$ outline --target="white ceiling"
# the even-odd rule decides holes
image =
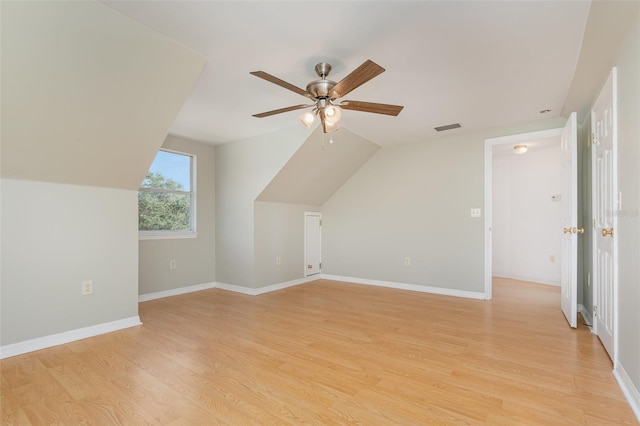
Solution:
[[[250,71],[262,70],[302,88],[316,77],[313,68],[317,62],[326,61],[333,66],[330,79],[338,81],[369,58],[385,68],[385,72],[349,94],[347,99],[405,105],[404,110],[396,117],[352,111],[343,112],[342,126],[382,146],[424,140],[442,135],[432,128],[460,121],[463,127],[443,134],[450,134],[529,122],[560,115],[573,79],[590,6],[588,1],[461,1],[423,2],[299,1],[295,2],[145,1],[103,1],[109,6],[204,55],[209,61],[171,130],[174,134],[214,144],[229,142],[300,124],[297,120],[300,110],[264,118],[253,118],[252,114],[306,102],[306,98],[251,75]],[[539,112],[545,108],[553,110],[543,116]]]

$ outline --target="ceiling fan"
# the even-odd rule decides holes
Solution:
[[[346,95],[358,87],[385,71],[386,70],[369,59],[337,83],[327,79],[331,69],[331,65],[323,62],[316,65],[315,70],[320,79],[310,82],[304,90],[262,71],[249,72],[251,74],[299,94],[308,98],[314,103],[310,104],[301,104],[252,115],[256,117],[261,118],[290,111],[307,108],[314,108],[299,118],[309,128],[318,114],[320,118],[324,133],[335,132],[339,127],[339,122],[341,115],[341,109],[375,113],[396,116],[401,112],[403,106],[348,100],[337,101],[338,99]]]

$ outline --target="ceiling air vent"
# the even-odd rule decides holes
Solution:
[[[454,124],[450,124],[437,127],[433,128],[438,132],[440,132],[454,129],[462,127],[460,123],[452,123]]]

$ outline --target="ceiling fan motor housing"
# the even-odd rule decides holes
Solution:
[[[330,92],[337,83],[326,79],[332,69],[331,65],[327,63],[322,62],[315,65],[315,71],[320,78],[320,80],[313,81],[307,85],[306,91],[312,96],[317,99],[328,99]]]
[[[336,82],[324,79],[313,81],[307,85],[306,90],[310,95],[317,99],[329,99],[329,94],[333,88],[337,84]]]

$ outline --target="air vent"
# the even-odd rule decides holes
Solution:
[[[442,126],[436,127],[434,129],[438,132],[440,132],[454,129],[462,127],[460,123],[455,123],[446,125]]]

